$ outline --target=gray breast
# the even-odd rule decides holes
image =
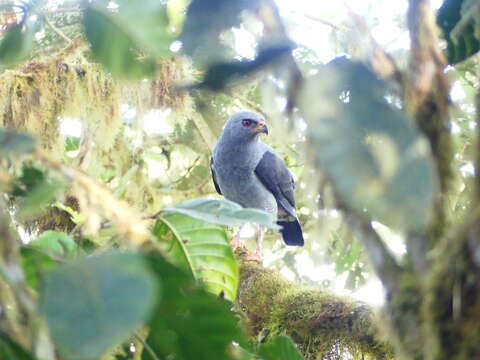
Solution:
[[[251,155],[247,158],[243,153],[231,154],[227,154],[216,151],[214,154],[214,159],[216,179],[224,197],[245,207],[261,209],[273,213],[277,214],[277,203],[274,197],[265,187],[260,181],[254,172],[256,165],[263,155],[263,151],[256,151],[253,157]]]

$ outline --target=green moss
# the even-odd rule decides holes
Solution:
[[[254,263],[246,262],[241,265],[241,283],[239,291],[238,303],[248,316],[250,334],[255,337],[260,333],[268,334],[265,341],[277,334],[287,334],[294,340],[308,359],[340,359],[346,353],[365,359],[387,359],[392,357],[392,352],[389,346],[377,338],[373,311],[365,304],[334,295],[325,291],[286,281],[276,271],[265,269]]]

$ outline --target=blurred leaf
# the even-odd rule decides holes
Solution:
[[[331,232],[331,240],[328,246],[327,255],[328,253],[328,259],[334,263],[336,275],[341,275],[347,272],[347,277],[345,287],[350,290],[354,290],[365,284],[366,280],[367,266],[368,263],[362,250],[363,248],[357,239],[356,239],[349,234],[349,230],[345,233],[339,230]]]
[[[169,21],[169,26],[175,29],[175,32],[181,32],[186,15],[186,9],[189,4],[190,0],[169,0],[167,4],[167,13]]]
[[[45,181],[45,176],[43,172],[37,168],[28,166],[24,166],[22,170],[21,176],[16,179],[13,184],[13,189],[11,193],[14,196],[27,196],[29,192],[31,192],[34,188],[36,186],[40,184]]]
[[[135,40],[129,33],[116,22],[112,20],[109,13],[97,10],[93,7],[89,7],[85,10],[84,17],[85,33],[88,41],[90,42],[92,51],[94,58],[105,66],[107,70],[116,76],[126,78],[137,79],[151,76],[154,74],[156,65],[154,60],[150,58],[139,60],[139,49]]]
[[[304,360],[304,358],[298,350],[293,342],[289,337],[280,335],[276,337],[271,341],[260,346],[258,353],[264,360]]]
[[[38,289],[41,281],[42,281],[46,272],[55,268],[59,265],[68,260],[73,259],[80,255],[84,255],[85,251],[77,246],[73,239],[69,235],[57,231],[47,230],[26,245],[21,248],[22,264],[28,285],[34,289]]]
[[[65,145],[65,152],[75,151],[79,149],[80,143],[80,138],[78,137],[69,136],[66,138]]]
[[[0,154],[5,153],[30,153],[36,151],[36,140],[32,136],[14,131],[4,129],[0,129]]]
[[[64,183],[59,181],[50,179],[50,180],[47,179],[42,182],[34,186],[19,203],[19,209],[17,213],[18,218],[23,221],[31,219],[43,211],[47,205],[51,204],[56,199],[58,195],[62,193],[64,188]]]
[[[233,81],[238,80],[260,70],[278,60],[287,53],[292,50],[290,46],[285,45],[276,47],[268,48],[260,52],[254,60],[248,60],[236,61],[225,63],[217,63],[210,66],[202,82],[194,86],[196,88],[206,88],[215,91],[220,91],[230,83]]]
[[[14,66],[19,62],[25,59],[30,53],[34,44],[34,31],[31,26],[16,25],[10,28],[2,38],[0,44],[0,70]]]
[[[107,254],[85,258],[76,263],[60,266],[47,277],[42,290],[40,300],[41,310],[47,321],[52,337],[65,357],[69,359],[92,359],[97,358],[132,335],[133,331],[149,316],[160,294],[160,290],[157,281],[140,254],[112,252]]]
[[[192,274],[194,278],[202,282],[208,290],[217,295],[221,294],[232,301],[236,298],[239,276],[239,269],[224,228],[180,214],[170,213],[159,219],[156,223],[153,232],[166,252],[175,264],[187,272]]]
[[[197,285],[190,276],[172,265],[156,254],[149,254],[148,257],[151,268],[162,281],[163,289],[162,298],[148,324],[150,331],[146,342],[159,359],[194,360],[210,360],[214,359],[233,360],[230,348],[233,341],[242,344],[246,344],[246,340],[237,323],[238,319],[231,310],[231,303],[207,292]],[[142,360],[155,360],[149,351],[143,351]]]
[[[437,22],[442,31],[447,43],[447,57],[450,64],[454,64],[464,60],[478,52],[480,49],[480,18],[479,14],[480,8],[480,3],[476,0],[445,0],[437,13]]]
[[[395,228],[406,229],[420,229],[428,224],[438,190],[438,180],[428,143],[403,112],[388,103],[389,95],[387,85],[363,65],[343,58],[334,61],[320,70],[317,75],[309,79],[302,100],[301,109],[305,117],[309,122],[309,138],[314,147],[316,159],[334,186],[342,202],[357,213],[367,213],[370,218]]]
[[[240,0],[192,0],[187,10],[187,14],[179,40],[183,42],[183,49],[186,54],[192,57],[202,64],[211,63],[213,59],[217,61],[225,51],[225,47],[220,43],[219,38],[221,33],[234,27],[238,27],[241,22],[240,14],[243,10],[254,9],[259,5],[257,0],[248,1]]]
[[[164,1],[152,0],[142,0],[141,4],[135,1],[127,0],[117,0],[116,2],[119,6],[114,16],[123,26],[138,45],[141,50],[153,55],[158,56],[171,55],[169,47],[174,38],[170,33],[167,12],[167,7]]]
[[[235,203],[225,199],[215,200],[204,198],[198,198],[189,200],[164,209],[163,211],[167,213],[180,213],[191,217],[197,219],[216,224],[231,226],[239,226],[249,222],[253,222],[264,226],[271,229],[280,229],[276,222],[276,215],[258,209],[248,208],[244,208]]]
[[[210,169],[205,166],[201,165],[196,165],[189,171],[188,175],[184,177],[176,184],[175,189],[178,190],[186,190],[198,187],[200,184],[204,184],[207,179],[210,179]]]
[[[54,258],[50,255],[46,253],[30,247],[28,245],[21,248],[21,257],[22,267],[25,274],[25,278],[27,283],[31,288],[35,290],[39,290],[40,285],[44,278],[46,273],[56,268],[61,263],[58,258]]]
[[[27,246],[41,251],[47,253],[67,258],[73,258],[77,256],[80,250],[71,236],[58,231],[49,230],[45,231],[35,239],[31,241]]]
[[[12,339],[8,334],[1,330],[0,331],[0,359],[5,360],[33,360],[36,358],[21,346]]]
[[[66,212],[70,215],[72,222],[78,225],[78,224],[82,224],[85,220],[86,219],[86,215],[80,213],[69,206],[67,206],[59,202],[56,203],[52,205],[52,206],[57,208]]]

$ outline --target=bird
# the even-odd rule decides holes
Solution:
[[[250,111],[240,111],[231,116],[226,123],[213,150],[211,160],[211,174],[216,191],[227,199],[247,208],[256,208],[277,215],[277,224],[281,227],[280,232],[286,245],[297,246],[304,246],[304,238],[295,207],[295,180],[284,162],[272,148],[261,140],[261,134],[268,134],[268,128],[264,116],[256,112]],[[262,243],[265,230],[261,226],[257,240],[256,255],[261,258]],[[235,245],[242,246],[238,244],[240,234],[236,234],[237,238],[234,237]]]

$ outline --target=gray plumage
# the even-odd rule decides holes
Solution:
[[[243,111],[235,114],[228,120],[213,151],[212,162],[212,176],[216,190],[226,198],[245,207],[258,208],[277,215],[284,241],[289,245],[303,245],[303,236],[295,210],[294,190],[295,186],[293,178],[285,164],[272,148],[260,140],[260,133],[269,133],[263,116],[257,113],[249,111]]]

